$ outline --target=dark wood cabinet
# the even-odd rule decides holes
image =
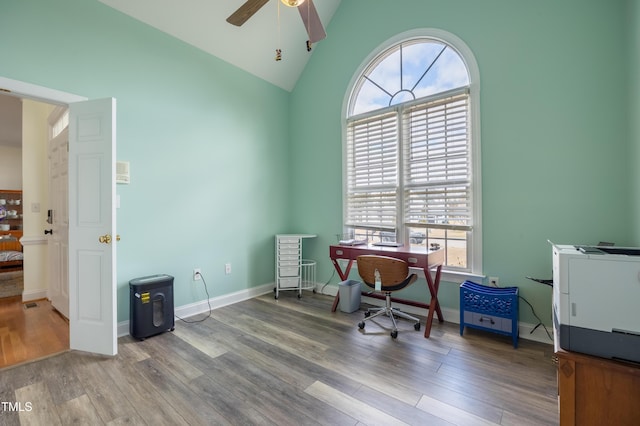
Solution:
[[[18,239],[22,238],[23,232],[23,214],[22,191],[18,190],[4,190],[0,189],[0,218],[0,236],[9,234]]]
[[[558,364],[558,385],[560,416],[560,425],[614,425],[618,426],[629,425],[640,425],[640,365],[615,361],[561,350],[556,353]]]

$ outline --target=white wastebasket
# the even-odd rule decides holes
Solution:
[[[339,305],[340,311],[347,313],[351,313],[359,310],[361,299],[361,284],[359,281],[351,280],[346,280],[339,283]]]

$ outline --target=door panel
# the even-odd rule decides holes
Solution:
[[[69,145],[69,192],[69,257],[70,347],[74,349],[114,356],[117,352],[116,317],[115,226],[115,99],[101,99],[70,104]],[[111,242],[100,242],[100,236],[110,236]]]

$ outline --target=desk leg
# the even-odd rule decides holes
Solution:
[[[428,314],[425,326],[424,338],[429,338],[430,334],[434,312],[437,314],[439,322],[443,322],[444,320],[438,300],[438,292],[439,288],[442,265],[438,265],[435,274],[435,278],[433,278],[428,268],[425,268],[425,274],[431,297],[429,304]]]
[[[334,266],[342,282],[346,280],[350,272],[351,268],[353,264],[353,260],[350,259],[344,272],[342,271],[338,262],[336,259],[331,259]],[[334,299],[332,307],[331,312],[335,312],[340,299],[339,294],[339,290]]]

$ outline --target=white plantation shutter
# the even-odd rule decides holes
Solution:
[[[403,111],[404,159],[404,222],[408,225],[419,225],[438,228],[469,230],[472,224],[470,151],[469,134],[469,98],[467,89],[449,94],[443,98],[410,107]]]
[[[355,120],[349,122],[347,130],[347,200],[346,225],[350,226],[377,229],[395,229],[397,220],[399,168],[398,148],[398,113],[394,111],[384,113]]]
[[[375,229],[395,229],[403,225],[397,221],[402,218],[404,225],[464,230],[470,230],[472,225],[470,148],[469,133],[469,100],[468,89],[464,88],[434,97],[419,103],[349,121],[347,128],[347,226]],[[403,160],[403,182],[400,190],[399,174],[400,166],[399,139],[402,138]],[[402,126],[402,133],[397,122],[400,115]],[[403,211],[404,217],[398,216]]]

